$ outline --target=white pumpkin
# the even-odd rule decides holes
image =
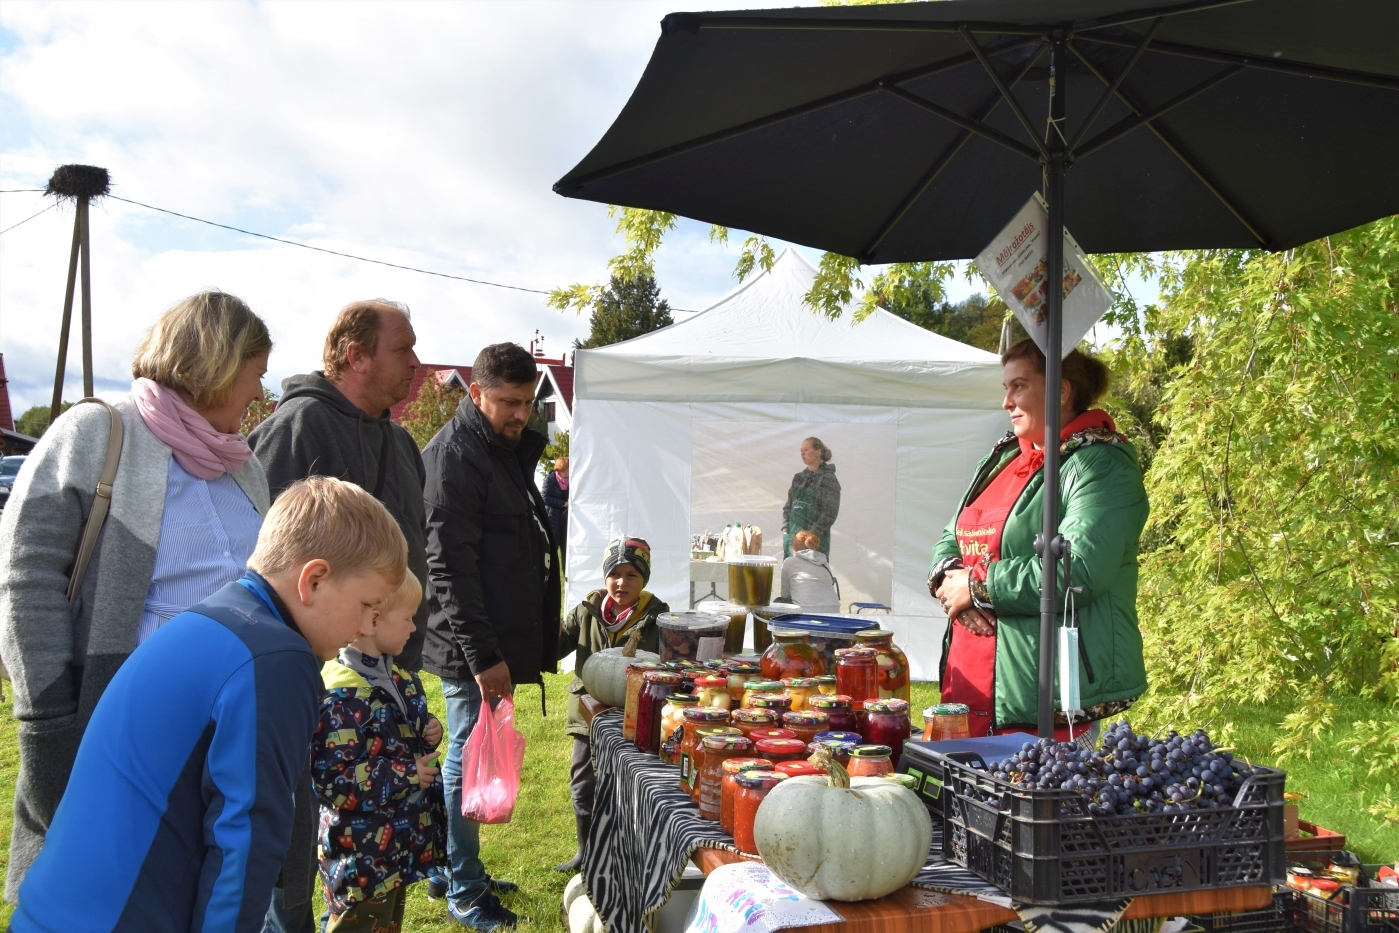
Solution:
[[[603,923],[586,895],[580,893],[573,901],[568,910],[568,919],[569,933],[606,933]]]
[[[640,627],[633,630],[624,646],[606,649],[591,654],[584,663],[580,675],[586,690],[595,699],[606,706],[618,708],[624,706],[626,695],[626,671],[629,664],[639,661],[659,662],[659,656],[655,653],[635,650],[641,634]]]
[[[586,896],[584,893],[583,880],[581,873],[574,875],[569,881],[566,886],[563,893],[563,909],[566,914],[574,901],[580,894]]]
[[[808,776],[788,779],[773,787],[761,804],[754,823],[754,837],[760,856],[778,878],[804,895],[821,900],[856,901],[880,898],[908,884],[926,862],[932,837],[932,824],[926,809],[915,793],[885,778],[850,778],[842,766],[817,752],[831,772],[830,777]]]

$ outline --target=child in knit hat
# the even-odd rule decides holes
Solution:
[[[563,623],[559,646],[559,658],[576,651],[574,675],[569,687],[567,731],[573,738],[573,751],[570,772],[570,787],[575,816],[579,851],[570,861],[555,867],[557,871],[571,873],[580,870],[582,849],[591,823],[595,780],[588,727],[582,716],[579,697],[586,692],[581,677],[583,666],[593,652],[621,645],[637,632],[640,638],[638,650],[658,652],[659,641],[656,617],[669,611],[669,606],[644,589],[650,577],[650,547],[644,539],[628,537],[611,541],[605,553],[603,565],[605,588],[591,592],[569,614]]]

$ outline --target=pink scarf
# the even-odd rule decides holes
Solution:
[[[211,480],[238,470],[253,454],[242,434],[227,434],[219,432],[173,390],[146,378],[137,378],[132,385],[132,397],[145,424],[158,439],[171,448],[176,459],[187,472],[202,480]]]
[[[561,474],[555,471],[554,475],[559,488],[564,491],[567,491],[569,487],[569,476]]]

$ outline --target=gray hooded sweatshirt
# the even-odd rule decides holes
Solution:
[[[834,612],[840,609],[839,585],[830,567],[827,555],[816,550],[808,549],[798,551],[784,561],[781,568],[780,595],[794,602],[804,610],[816,612]]]

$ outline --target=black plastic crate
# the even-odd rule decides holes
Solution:
[[[1280,933],[1292,929],[1293,897],[1294,892],[1285,887],[1275,891],[1272,903],[1268,906],[1257,910],[1207,915],[1191,915],[1186,918],[1205,933]]]
[[[1232,807],[1175,814],[1089,815],[1086,799],[1074,791],[1029,789],[993,778],[988,772],[951,759],[942,761],[943,783],[941,790],[944,856],[1005,890],[1017,902],[1060,906],[1148,894],[1258,885],[1279,886],[1285,881],[1286,863],[1283,822],[1284,772],[1258,767],[1237,794]]]
[[[1399,933],[1399,889],[1367,887],[1379,866],[1368,865],[1361,868],[1361,886],[1354,887],[1346,886],[1332,901],[1305,891],[1294,891],[1292,912],[1294,928],[1302,933]],[[1314,868],[1323,866],[1335,853],[1306,852],[1292,854],[1288,861]]]

